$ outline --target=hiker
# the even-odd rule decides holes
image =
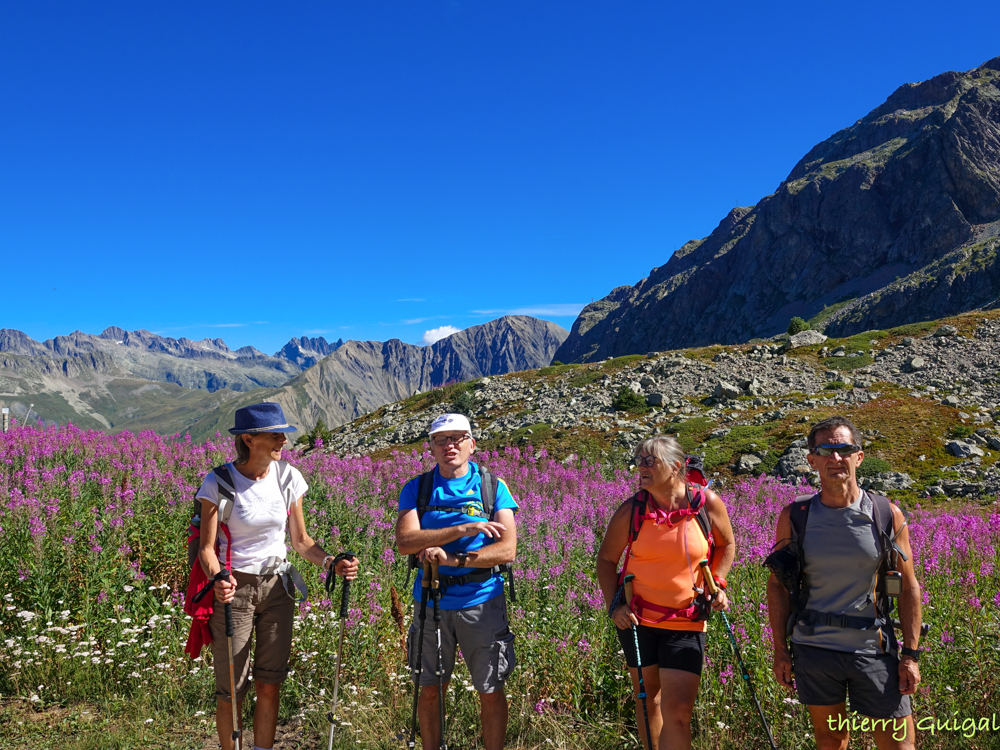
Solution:
[[[300,575],[286,562],[285,534],[288,530],[293,549],[304,559],[328,570],[335,556],[327,554],[307,533],[301,503],[308,486],[299,471],[280,460],[287,433],[297,429],[288,425],[278,403],[260,403],[236,410],[234,427],[236,459],[222,468],[229,481],[219,476],[219,470],[208,474],[196,495],[202,502],[199,560],[209,579],[228,567],[231,576],[214,583],[215,605],[209,621],[216,685],[218,737],[223,750],[234,749],[232,700],[223,604],[232,603],[234,633],[232,640],[237,706],[241,705],[249,687],[251,635],[256,634],[252,674],[257,697],[254,715],[254,749],[272,749],[276,730],[280,685],[287,675],[295,606],[295,588],[302,586]],[[232,495],[233,500],[216,549],[220,496]],[[357,576],[357,559],[337,562],[335,573],[351,581]],[[220,480],[231,486],[220,488]]]
[[[706,641],[706,621],[710,611],[728,609],[725,578],[735,557],[735,541],[726,508],[717,494],[687,480],[687,459],[679,443],[673,437],[657,436],[641,442],[634,453],[640,491],[617,509],[608,526],[597,559],[597,578],[622,645],[632,681],[638,718],[643,694],[649,697],[648,731],[639,729],[646,750],[688,750],[691,746],[691,719],[701,675]],[[710,600],[705,590],[705,578],[700,563],[707,558],[721,592]],[[618,603],[622,582],[631,573],[632,600]],[[624,566],[619,575],[616,565],[626,551]],[[644,691],[640,689],[639,663]]]
[[[414,609],[406,647],[411,670],[419,683],[418,715],[423,750],[436,750],[443,742],[441,721],[444,699],[455,662],[456,648],[460,648],[480,700],[483,740],[486,750],[500,750],[504,744],[509,713],[503,684],[515,666],[514,637],[509,628],[502,573],[516,557],[515,513],[518,507],[506,485],[469,460],[476,447],[468,418],[460,414],[445,414],[434,419],[429,431],[432,454],[438,465],[431,471],[409,481],[401,490],[395,536],[399,553],[413,555],[421,562],[440,566],[438,574],[443,594],[440,598],[440,641],[433,623],[418,623],[418,609],[425,570],[419,572],[413,587]],[[492,510],[483,506],[488,494],[494,495]],[[442,675],[436,675],[440,656]]]
[[[907,750],[916,747],[910,700],[920,680],[918,647],[921,618],[921,593],[913,568],[904,513],[884,498],[859,489],[855,474],[864,457],[860,432],[850,420],[838,415],[815,423],[808,436],[809,464],[820,476],[820,493],[799,498],[781,511],[777,523],[775,552],[767,559],[772,571],[768,584],[769,619],[774,641],[773,673],[780,684],[793,688],[793,672],[800,702],[807,705],[819,750],[846,750],[849,739],[846,699],[849,692],[851,711],[875,720],[874,739],[879,750]],[[897,594],[904,647],[899,649],[891,617],[891,600]],[[790,567],[779,564],[794,555]]]

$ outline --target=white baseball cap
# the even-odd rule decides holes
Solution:
[[[467,417],[461,414],[443,414],[433,420],[429,431],[429,436],[438,432],[451,431],[462,431],[468,433],[471,437],[472,433],[471,426]]]

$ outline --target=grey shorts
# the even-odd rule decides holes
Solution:
[[[253,666],[253,679],[263,684],[281,684],[288,675],[295,607],[294,599],[286,592],[281,576],[276,574],[264,576],[234,571],[237,586],[232,608],[234,629],[233,644],[234,672],[237,700],[242,701],[250,687],[250,668],[251,636],[255,635]],[[231,702],[228,645],[225,629],[224,605],[215,600],[209,624],[213,640],[211,644],[216,685],[216,698]]]
[[[509,629],[505,596],[502,594],[479,605],[457,610],[441,610],[441,644],[443,680],[446,684],[451,679],[456,657],[456,650],[460,647],[475,689],[481,693],[492,693],[503,687],[504,682],[516,665],[513,643],[514,635]],[[428,600],[421,658],[420,686],[437,685],[437,642],[432,603]],[[411,672],[415,668],[419,648],[420,604],[415,602],[413,619],[407,638],[407,653]]]
[[[837,651],[793,643],[791,649],[795,682],[800,702],[807,705],[830,706],[844,703],[849,693],[851,710],[861,715],[877,719],[901,718],[911,714],[910,697],[899,692],[898,658],[887,655],[871,655]]]

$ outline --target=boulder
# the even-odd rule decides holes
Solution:
[[[664,398],[663,394],[657,393],[651,393],[646,396],[646,404],[649,406],[661,407],[664,402]]]
[[[987,438],[987,443],[990,448],[1000,451],[1000,437],[995,436],[991,436]]]
[[[967,442],[959,440],[953,440],[946,443],[946,448],[951,455],[960,458],[969,458],[973,456],[985,456],[984,452],[977,446]]]
[[[807,461],[808,451],[803,447],[790,447],[779,460],[775,470],[776,475],[782,477],[803,477],[808,475],[812,470]]]
[[[923,358],[918,356],[907,357],[906,364],[910,371],[916,372],[925,368],[927,364]]]
[[[958,329],[954,326],[945,324],[937,328],[932,335],[936,337],[948,337],[958,335]]]
[[[750,473],[758,467],[763,462],[760,458],[752,454],[746,454],[741,456],[736,465],[736,474],[746,474]]]
[[[797,348],[819,344],[823,343],[827,340],[826,336],[814,330],[807,330],[793,335],[788,339],[783,348],[786,351]]]
[[[728,382],[719,380],[714,391],[714,397],[722,399],[734,399],[738,397],[742,394],[742,390],[738,386]]]
[[[632,381],[629,385],[630,390],[636,393],[642,393],[642,388],[641,383]]]
[[[846,350],[843,346],[839,346],[832,351],[831,356],[836,357],[843,357],[847,356]]]
[[[954,395],[949,395],[944,398],[941,403],[948,406],[957,407],[961,403],[959,398]]]
[[[643,387],[649,387],[655,385],[656,381],[652,378],[648,376],[645,376],[640,379],[640,385]]]

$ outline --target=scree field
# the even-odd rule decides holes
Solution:
[[[222,438],[200,445],[147,433],[108,435],[74,428],[15,427],[0,439],[0,744],[5,748],[214,748],[213,682],[208,650],[194,662],[183,653],[190,622],[181,609],[187,581],[186,540],[194,491],[210,468],[229,459],[231,442]],[[481,454],[478,460],[505,479],[518,503],[517,601],[509,606],[519,665],[507,685],[511,706],[509,748],[638,748],[629,681],[595,578],[595,555],[610,515],[634,490],[629,474],[600,465],[557,462],[529,448]],[[352,595],[335,747],[402,748],[409,723],[411,684],[403,652],[410,613],[406,562],[394,551],[392,532],[400,486],[431,465],[428,454],[345,460],[317,451],[306,457],[288,453],[310,483],[304,509],[310,533],[330,550],[351,549],[363,564]],[[909,508],[910,532],[930,630],[921,664],[923,678],[914,707],[923,748],[1000,748],[1000,651],[998,645],[1000,514],[950,505],[945,509]],[[763,558],[771,546],[776,513],[802,490],[767,477],[736,483],[722,492],[736,531],[738,551],[730,582],[732,621],[769,721],[781,748],[814,748],[805,709],[770,676],[771,636],[767,623]],[[297,608],[291,674],[283,689],[280,747],[325,747],[337,622],[317,567],[300,563],[312,595]],[[695,713],[695,746],[701,749],[766,747],[719,619],[711,620],[705,673]],[[478,701],[464,668],[458,667],[448,697],[450,747],[477,749]]]

